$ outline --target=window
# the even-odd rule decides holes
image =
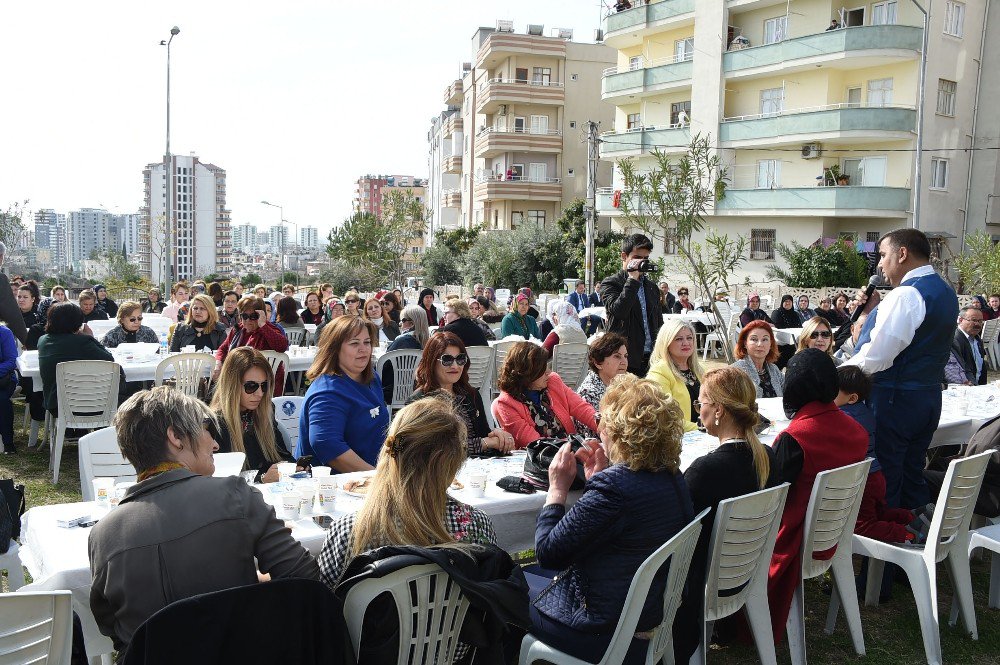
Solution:
[[[684,39],[675,41],[675,61],[679,62],[693,59],[694,53],[694,37],[689,37]]]
[[[531,115],[530,120],[531,120],[530,133],[535,134],[548,134],[548,123],[549,119],[547,115]]]
[[[784,88],[761,89],[760,96],[760,111],[761,115],[777,115],[783,111],[784,103]]]
[[[570,80],[575,81],[577,81],[579,77],[579,75],[575,73],[570,75]]]
[[[862,89],[859,87],[852,87],[847,89],[847,106],[850,108],[859,108],[862,104]]]
[[[532,80],[533,84],[546,86],[550,84],[551,80],[551,68],[545,67],[534,67]]]
[[[765,20],[764,25],[764,34],[763,45],[771,44],[783,41],[786,37],[787,31],[787,16],[782,16]]]
[[[544,210],[528,210],[526,219],[528,224],[533,224],[540,228],[544,226],[546,215]]]
[[[643,68],[643,60],[642,56],[633,56],[629,58],[629,70],[634,71]]]
[[[547,165],[544,163],[529,163],[529,181],[534,182],[546,182],[547,178]]]
[[[850,177],[849,184],[853,186],[884,186],[887,164],[887,157],[866,157],[862,158],[847,158],[843,160],[841,173]]]
[[[528,79],[528,72],[527,68],[515,68],[515,78],[516,82],[527,83]]]
[[[779,160],[759,160],[757,163],[757,180],[756,187],[760,189],[772,189],[780,187],[781,163]]]
[[[750,258],[762,260],[774,260],[775,256],[774,248],[776,237],[776,229],[751,229],[750,242]]]
[[[867,231],[866,234],[866,242],[874,243],[878,243],[878,242],[882,234],[878,231]]]
[[[937,114],[949,116],[954,116],[955,112],[955,103],[957,87],[957,82],[944,79],[939,79],[937,99]]]
[[[944,33],[959,38],[963,37],[964,31],[964,25],[965,3],[949,0],[946,4],[945,10]]]
[[[576,128],[576,121],[569,121],[569,126],[571,129]]]
[[[868,107],[883,107],[892,105],[893,78],[887,78],[885,79],[876,79],[868,81]]]
[[[949,164],[947,159],[941,158],[931,158],[931,168],[930,189],[939,190],[947,190],[948,180],[948,168]]]
[[[524,211],[512,211],[511,216],[511,229],[514,230],[523,223],[524,217]],[[495,229],[497,227],[497,223],[495,219],[494,225]]]
[[[627,115],[627,130],[631,131],[641,128],[641,113],[633,113]]]
[[[873,8],[871,22],[872,25],[892,25],[896,24],[897,12],[897,0],[887,0],[887,1],[874,3]]]
[[[671,104],[671,113],[670,120],[671,126],[687,126],[690,122],[691,104],[690,100]],[[683,119],[681,116],[682,112],[684,114]]]

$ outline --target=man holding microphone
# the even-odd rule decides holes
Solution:
[[[623,270],[603,280],[600,285],[600,298],[605,307],[608,331],[618,333],[626,337],[628,354],[628,371],[639,376],[645,376],[649,367],[649,358],[658,332],[663,322],[659,290],[644,274],[649,271],[649,259],[653,246],[649,238],[641,234],[632,234],[623,241],[621,256]]]

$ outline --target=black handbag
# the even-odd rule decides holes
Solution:
[[[543,490],[547,490],[549,486],[548,469],[555,455],[562,446],[568,441],[570,442],[574,453],[584,446],[583,438],[577,435],[570,435],[567,439],[555,438],[541,438],[527,445],[527,454],[523,470],[523,477],[537,488]],[[583,464],[577,459],[577,475],[569,489],[578,490],[584,487],[586,480]]]
[[[9,548],[9,541],[19,539],[21,528],[21,517],[25,511],[24,485],[15,485],[13,479],[0,479],[0,554],[6,553]]]

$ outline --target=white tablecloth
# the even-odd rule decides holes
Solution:
[[[697,322],[709,327],[715,326],[716,320],[713,314],[708,312],[694,311],[678,314],[668,313],[662,314],[664,322],[674,319],[678,319],[691,323]],[[606,312],[606,308],[602,306],[585,308],[578,313],[581,319],[587,316],[596,315],[603,319],[607,319]]]
[[[776,342],[780,345],[797,345],[799,336],[800,336],[803,328],[786,328],[782,329],[774,328],[774,337]]]

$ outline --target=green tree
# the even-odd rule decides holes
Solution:
[[[575,277],[577,267],[562,234],[556,229],[551,227],[539,228],[525,225],[513,231],[488,231],[482,233],[466,255],[462,272],[464,283],[483,282],[489,284],[516,287],[527,285],[536,290],[558,290],[564,278]]]
[[[280,278],[280,282],[277,286],[282,286],[285,284],[291,284],[297,286],[300,280],[298,273],[290,271],[287,271],[282,274]]]
[[[478,227],[467,229],[463,227],[451,230],[440,230],[435,233],[434,240],[435,245],[444,245],[450,252],[456,256],[465,254],[475,243],[482,230]]]
[[[436,242],[433,246],[426,249],[421,256],[421,264],[423,271],[424,282],[429,285],[440,286],[447,284],[458,284],[461,280],[461,272],[460,268],[464,253],[455,252],[444,243]]]
[[[258,274],[254,273],[248,273],[242,278],[241,282],[243,283],[244,287],[248,289],[258,284],[262,284],[263,282],[262,278]]]
[[[775,264],[766,266],[766,275],[768,279],[780,279],[790,287],[803,288],[820,288],[830,286],[861,286],[868,276],[868,263],[855,249],[853,243],[849,241],[837,242],[825,248],[820,245],[806,246],[794,241],[789,246],[779,242],[776,246],[776,252],[788,265],[787,269]]]
[[[25,212],[25,207],[29,202],[27,199],[22,202],[15,202],[9,205],[5,211],[0,212],[0,242],[2,242],[7,246],[9,250],[16,247],[22,236],[25,229],[23,222],[23,216]]]
[[[221,275],[213,272],[205,275],[202,279],[204,280],[207,285],[213,282],[223,282],[225,278]]]
[[[1000,292],[1000,245],[993,241],[989,234],[981,229],[966,237],[966,250],[964,254],[955,256],[953,261],[959,275],[961,291],[967,293],[984,294],[994,294]]]
[[[333,259],[328,269],[321,274],[318,281],[322,283],[330,283],[335,293],[342,294],[353,286],[366,290],[378,288],[379,284],[378,280],[372,281],[371,273],[355,262],[351,262],[338,259]]]

